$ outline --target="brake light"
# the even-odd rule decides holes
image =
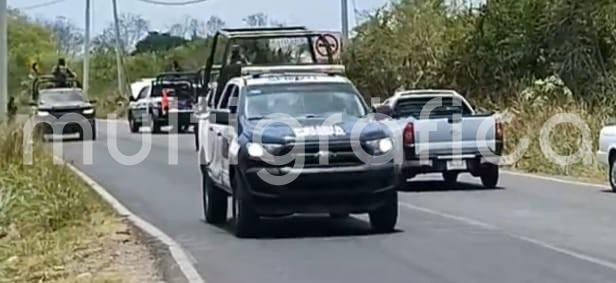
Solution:
[[[502,123],[498,122],[496,122],[495,125],[495,136],[496,140],[503,140],[504,133],[503,132],[503,127]]]
[[[403,140],[404,144],[412,144],[415,142],[414,137],[414,126],[412,122],[410,122],[405,126],[403,134]]]
[[[167,90],[162,90],[162,96],[161,107],[163,111],[164,112],[168,111],[169,107],[169,99]]]

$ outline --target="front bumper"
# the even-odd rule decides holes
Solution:
[[[397,179],[394,165],[390,163],[383,165],[364,165],[337,167],[317,167],[301,169],[283,168],[250,168],[241,173],[241,179],[244,183],[245,192],[252,200],[258,213],[262,215],[272,215],[298,213],[363,213],[377,209],[386,203],[388,193],[395,191]],[[287,185],[273,185],[262,178],[257,173],[263,169],[273,175],[293,173],[298,174],[296,179]]]
[[[94,130],[95,124],[95,120],[93,117],[80,120],[67,121],[59,120],[51,118],[36,118],[35,131],[46,135],[53,134],[69,134],[82,133],[86,131]]]

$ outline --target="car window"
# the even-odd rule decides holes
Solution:
[[[72,90],[66,91],[61,91],[53,90],[51,91],[41,91],[39,97],[39,102],[42,104],[68,103],[75,102],[84,102],[85,98],[81,91]]]
[[[426,117],[421,117],[430,119],[449,116],[455,114],[467,115],[472,114],[472,110],[468,107],[466,103],[457,97],[447,96],[440,97],[428,96],[415,96],[417,97],[400,98],[395,105],[395,110],[400,117],[413,117],[418,119],[422,116],[428,116]]]
[[[137,99],[141,99],[146,98],[149,92],[150,88],[150,86],[147,86],[143,88],[142,89],[139,94]]]
[[[284,114],[293,117],[315,116],[324,117],[329,117],[330,115],[339,114],[361,117],[366,115],[366,109],[364,104],[359,95],[351,84],[343,83],[292,83],[290,84],[260,85],[248,87],[244,104],[244,113],[250,119],[262,119],[269,115],[276,113]]]
[[[238,88],[235,84],[228,84],[225,89],[223,93],[223,96],[218,106],[219,109],[226,109],[228,106],[229,99],[230,97],[235,95],[237,98]]]

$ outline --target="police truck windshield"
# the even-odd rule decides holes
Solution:
[[[326,118],[335,114],[342,114],[357,117],[361,117],[366,115],[366,108],[359,95],[352,86],[342,83],[332,83],[320,84],[310,83],[308,84],[280,84],[274,85],[252,86],[248,87],[245,100],[244,107],[245,115],[250,119],[261,119],[273,114],[282,114],[298,118]]]

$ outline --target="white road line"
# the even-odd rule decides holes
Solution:
[[[81,178],[97,193],[106,201],[122,216],[126,217],[135,225],[145,232],[159,240],[166,245],[167,245],[173,258],[176,262],[189,283],[204,283],[206,282],[199,274],[194,267],[190,257],[186,251],[175,241],[172,238],[150,223],[137,216],[124,206],[105,189],[100,185],[84,173],[71,164],[56,156],[53,158],[58,159],[65,164],[77,175]]]
[[[593,187],[605,189],[611,189],[611,187],[607,185],[598,184],[578,181],[569,180],[563,179],[556,177],[544,176],[527,173],[513,171],[505,170],[501,170],[502,173],[515,176],[527,177],[549,181],[575,185]]]
[[[556,245],[532,238],[511,233],[491,224],[465,217],[455,215],[407,203],[401,201],[399,205],[408,209],[434,215],[453,220],[466,224],[484,229],[486,230],[495,231],[512,238],[533,244],[559,253],[581,260],[599,265],[616,271],[616,263],[604,260],[560,247]]]

